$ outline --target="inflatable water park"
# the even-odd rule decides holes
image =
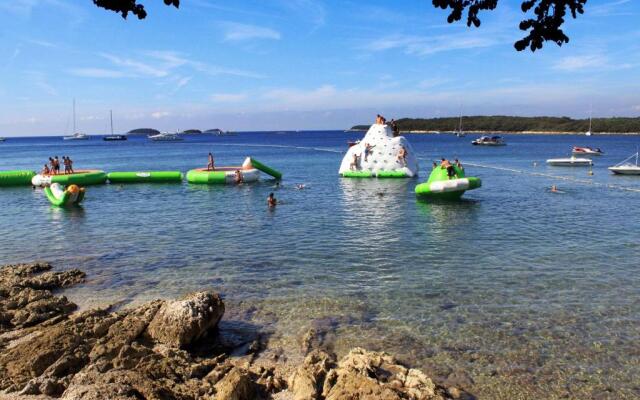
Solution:
[[[339,174],[346,178],[409,178],[414,177],[419,173],[418,161],[412,147],[405,137],[395,135],[390,125],[377,123],[372,125],[363,138],[349,148],[343,159],[339,169]]]
[[[85,189],[73,184],[70,185],[65,188],[59,183],[52,183],[51,185],[44,187],[44,191],[45,195],[51,204],[55,206],[61,207],[75,205],[79,205],[85,197]]]

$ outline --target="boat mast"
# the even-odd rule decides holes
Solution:
[[[75,135],[76,131],[76,114],[75,101],[75,97],[73,100],[73,133],[71,134]]]
[[[110,123],[111,131],[111,135],[113,135],[113,125],[112,110],[110,110]]]

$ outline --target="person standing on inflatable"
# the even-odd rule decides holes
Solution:
[[[208,159],[207,170],[214,170],[214,158],[211,152],[209,152],[208,155]]]

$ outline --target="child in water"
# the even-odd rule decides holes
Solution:
[[[277,204],[277,200],[274,196],[274,194],[272,191],[267,198],[267,203],[269,208],[274,208]]]

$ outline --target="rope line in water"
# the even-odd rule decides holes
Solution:
[[[569,181],[577,183],[612,189],[634,192],[640,192],[640,189],[625,186],[595,182],[591,180],[569,177],[537,172],[533,172],[511,168],[496,166],[492,166],[474,163],[466,162],[465,164],[475,167],[482,168],[491,169],[522,174],[533,176],[550,178],[560,180]]]
[[[611,189],[640,193],[640,189],[612,184],[607,184],[596,182],[589,180],[543,173],[526,171],[512,168],[497,166],[492,166],[468,162],[464,162],[467,165],[480,168],[490,169],[509,172],[533,176],[549,178],[560,180],[569,181],[582,184],[589,185]],[[262,144],[220,143],[216,146],[236,146],[259,147],[284,148],[309,150],[334,153],[344,153],[344,151],[324,148],[299,146]],[[417,156],[418,160],[429,162],[432,160]]]

